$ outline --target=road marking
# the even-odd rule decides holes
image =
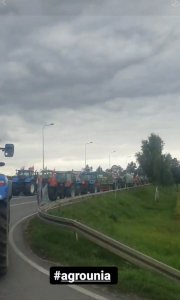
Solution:
[[[27,219],[38,214],[36,212],[23,218],[15,223],[12,227],[9,232],[9,241],[11,246],[17,255],[21,257],[21,259],[22,259],[34,268],[40,272],[48,276],[49,276],[49,271],[37,264],[30,259],[16,246],[13,236],[14,236],[14,232],[17,226]],[[66,285],[72,289],[77,291],[96,300],[109,300],[109,299],[103,296],[97,294],[79,286],[68,285]]]
[[[15,204],[11,204],[10,207],[14,207],[17,206],[30,204],[35,203],[37,203],[37,201],[33,200],[35,201],[26,202]]]
[[[31,196],[25,196],[21,195],[23,196],[16,196],[18,197],[14,196],[11,198],[11,201],[16,200],[19,199],[17,200],[25,198],[30,198],[35,197],[35,195]]]

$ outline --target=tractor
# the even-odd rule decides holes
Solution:
[[[10,206],[9,202],[12,197],[12,181],[7,178],[4,174],[0,174],[0,276],[4,275],[7,271],[8,261],[8,257],[7,250],[9,225],[10,217]],[[14,154],[14,145],[12,144],[6,144],[5,147],[0,147],[0,148],[4,153],[5,157],[12,157]],[[1,162],[0,166],[4,166],[6,164]]]
[[[21,192],[22,193],[26,196],[33,196],[37,191],[37,177],[38,173],[33,170],[32,168],[26,169],[23,168],[19,170],[16,170],[16,174],[12,179],[12,190],[13,196],[19,196]]]
[[[50,177],[48,179],[48,194],[50,201],[55,201],[58,197],[61,199],[65,197],[72,197],[76,196],[80,194],[80,181],[79,181],[76,173],[72,171],[52,171],[52,173]]]
[[[103,172],[100,174],[98,174],[98,179],[100,187],[100,191],[104,191],[115,190],[117,187],[116,183],[116,179],[114,178],[110,172]]]
[[[96,193],[100,191],[100,184],[98,179],[98,175],[97,172],[83,172],[80,174],[81,184],[81,194],[94,193]]]

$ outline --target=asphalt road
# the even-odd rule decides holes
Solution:
[[[9,239],[10,240],[9,253],[9,267],[7,275],[3,278],[0,279],[0,300],[50,300],[94,300],[92,299],[101,300],[113,300],[117,299],[126,300],[132,299],[131,297],[119,296],[110,294],[106,291],[100,290],[96,287],[73,286],[57,285],[51,285],[49,282],[49,267],[54,265],[42,260],[32,253],[28,246],[24,243],[23,232],[24,223],[21,221],[27,216],[37,212],[37,203],[35,197],[16,197],[11,200],[11,219]]]

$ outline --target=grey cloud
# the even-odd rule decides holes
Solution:
[[[122,0],[90,0],[60,0],[33,0],[30,2],[27,0],[1,0],[0,14],[15,15],[38,15],[67,16],[77,16],[82,15],[86,16],[90,15],[101,16],[108,16],[106,15],[119,16],[128,15],[132,16],[139,15],[137,16],[143,15],[147,16],[150,15],[154,16],[155,15],[179,15],[180,11],[180,4],[179,0],[150,0],[140,0],[138,1],[126,0],[126,2]]]
[[[179,146],[177,137],[179,129],[178,121],[180,117],[179,85],[180,71],[178,58],[180,50],[179,37],[180,39],[179,18],[125,17],[79,17],[74,15],[62,18],[54,17],[2,17],[0,29],[1,42],[0,51],[0,112],[1,138],[4,143],[10,140],[16,144],[16,161],[11,164],[16,165],[33,164],[33,159],[39,168],[41,165],[42,147],[42,125],[46,122],[55,122],[55,127],[46,129],[46,156],[49,166],[54,167],[60,162],[65,168],[83,166],[84,143],[93,139],[93,146],[88,148],[89,159],[96,164],[98,160],[108,165],[108,153],[114,147],[120,150],[119,163],[127,160],[127,154],[133,154],[140,149],[141,140],[153,131],[161,135],[167,144],[169,150],[178,151]]]
[[[5,57],[1,56],[2,63],[1,82],[2,97],[6,103],[16,103],[16,109],[45,110],[49,108],[68,107],[78,108],[104,102],[119,97],[133,97],[161,94],[169,92],[174,93],[179,91],[179,85],[172,80],[174,69],[176,69],[176,79],[178,71],[177,63],[172,57],[177,53],[178,47],[168,54],[171,59],[171,63],[165,62],[167,50],[172,44],[179,36],[179,32],[176,28],[176,35],[172,35],[172,29],[166,29],[162,27],[165,21],[159,22],[159,29],[155,31],[155,27],[151,23],[142,26],[142,21],[132,20],[126,25],[126,17],[120,23],[117,19],[109,18],[102,18],[101,22],[97,21],[97,30],[91,28],[88,32],[82,29],[79,33],[77,28],[86,24],[86,20],[73,20],[69,23],[54,22],[50,19],[50,27],[47,26],[48,20],[37,21],[36,19],[24,21],[25,26],[21,29],[22,25],[20,21],[12,28],[13,23],[8,29],[11,37]],[[94,24],[94,18],[90,21]]]

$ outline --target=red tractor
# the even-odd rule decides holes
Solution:
[[[58,198],[63,199],[61,198],[68,197],[72,197],[76,196],[80,194],[80,183],[77,178],[76,174],[72,171],[50,171],[51,173],[48,177],[46,181],[46,182],[48,186],[48,194],[50,201],[54,201]]]

